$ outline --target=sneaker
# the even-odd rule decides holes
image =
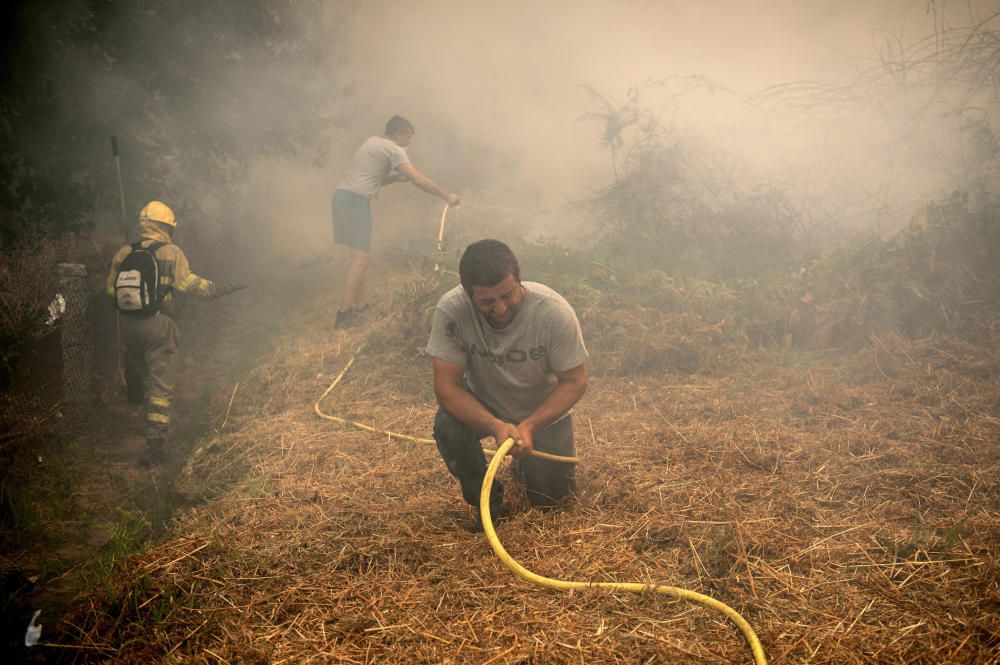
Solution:
[[[362,322],[359,316],[355,312],[354,310],[347,310],[345,311],[337,310],[334,327],[340,329],[350,328],[360,325]]]
[[[146,442],[146,449],[139,459],[139,465],[144,468],[149,468],[158,466],[164,462],[166,457],[164,448],[165,440],[162,438],[149,438]]]

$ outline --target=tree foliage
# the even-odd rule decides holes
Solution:
[[[639,102],[638,95],[631,90],[626,103],[618,107],[608,96],[598,96],[600,111],[589,115],[601,119],[605,128],[600,142],[611,150],[616,179],[585,204],[599,227],[598,240],[613,255],[638,261],[647,266],[697,275],[720,277],[737,276],[794,266],[807,217],[783,192],[772,186],[745,186],[739,177],[734,159],[720,148],[662,122]]]
[[[870,126],[891,139],[894,163],[917,165],[927,171],[946,169],[951,180],[945,188],[961,188],[986,201],[1000,190],[1000,11],[965,26],[941,28],[911,43],[886,34],[874,58],[864,62],[853,76],[841,81],[796,81],[766,88],[747,100],[765,112],[794,115],[848,127],[853,134],[860,126]],[[912,179],[904,178],[897,188],[913,188]],[[928,11],[935,11],[934,2],[928,2]]]
[[[164,197],[185,211],[193,211],[206,194],[223,192],[236,183],[254,157],[308,151],[320,160],[324,128],[341,93],[325,77],[338,11],[315,0],[269,0],[164,2],[156,0],[31,0],[4,5],[2,50],[5,66],[0,79],[0,196],[5,232],[35,225],[61,231],[78,227],[94,211],[119,209],[110,135],[120,136],[129,215],[134,215],[146,198]]]
[[[624,103],[588,88],[598,110],[587,115],[601,121],[600,144],[610,151],[614,178],[587,203],[598,226],[600,243],[611,252],[666,270],[724,278],[769,270],[795,268],[810,260],[804,252],[828,243],[830,235],[874,221],[900,227],[911,216],[915,205],[957,190],[970,193],[970,209],[986,209],[1000,192],[1000,13],[966,27],[939,30],[909,45],[888,37],[875,58],[843,82],[793,81],[744,97],[699,77],[672,77],[629,89]],[[788,141],[775,148],[768,171],[734,157],[742,128],[730,126],[733,146],[708,142],[708,132],[694,133],[668,115],[689,92],[705,90],[713,96],[699,101],[694,113],[713,111],[717,92],[734,95],[739,106],[754,114],[764,137],[773,135]],[[657,113],[639,97],[659,87]],[[759,140],[749,144],[766,153],[769,147]]]

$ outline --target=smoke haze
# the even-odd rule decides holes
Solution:
[[[501,3],[421,0],[405,3],[378,1],[327,4],[322,29],[329,33],[326,84],[331,90],[325,159],[267,159],[254,164],[243,197],[244,213],[271,217],[276,248],[330,245],[329,196],[352,155],[367,135],[380,134],[386,118],[398,113],[413,121],[417,134],[408,152],[416,167],[446,188],[460,192],[470,212],[478,205],[529,211],[547,210],[540,232],[565,232],[576,220],[564,205],[588,197],[614,179],[610,154],[600,143],[602,124],[585,115],[600,109],[588,88],[622,104],[631,88],[642,88],[640,103],[667,126],[702,139],[729,156],[738,177],[746,183],[776,183],[800,200],[847,211],[867,196],[891,201],[903,211],[887,225],[901,223],[912,207],[950,187],[960,161],[949,125],[938,124],[938,134],[916,133],[895,100],[886,99],[886,113],[900,112],[898,117],[872,117],[870,108],[850,108],[829,116],[775,109],[755,94],[792,81],[846,82],[873,66],[890,45],[907,45],[945,28],[968,25],[987,18],[995,8],[991,2],[937,3],[913,0],[794,2],[691,2],[517,1]],[[440,203],[409,185],[386,188],[376,203],[376,251],[388,233],[433,236]],[[694,80],[710,83],[713,88],[684,93]],[[282,73],[268,72],[258,85]],[[226,116],[213,119],[224,128]]]

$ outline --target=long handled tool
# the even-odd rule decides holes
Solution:
[[[112,134],[111,139],[112,152],[115,160],[118,186],[120,195],[120,199],[122,220],[122,229],[125,240],[128,241],[128,225],[125,198],[118,146],[117,136]]]
[[[119,314],[116,309],[116,339],[118,350],[118,366],[115,377],[115,387],[124,382],[126,389],[128,403],[136,405],[143,404],[145,400],[144,388],[141,373],[129,359],[122,348],[120,338],[120,325]],[[117,136],[112,134],[111,139],[112,154],[115,160],[117,179],[120,197],[122,231],[125,242],[129,241],[128,225],[124,190],[118,146]]]

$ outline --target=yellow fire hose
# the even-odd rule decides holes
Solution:
[[[484,531],[491,548],[503,564],[523,579],[545,587],[563,590],[595,588],[604,588],[627,591],[637,593],[655,592],[680,599],[694,601],[725,614],[741,631],[750,646],[756,665],[766,665],[766,657],[761,644],[752,627],[740,614],[727,605],[709,596],[681,588],[663,585],[637,583],[565,581],[543,576],[529,570],[512,558],[499,541],[492,522],[489,503],[491,489],[502,459],[514,445],[514,440],[510,437],[500,445],[487,469],[482,486],[479,505]]]
[[[349,360],[345,366],[316,402],[314,406],[315,413],[321,418],[357,428],[369,432],[386,435],[391,438],[418,443],[435,443],[434,439],[421,438],[378,428],[360,422],[348,420],[322,411],[320,404],[332,390],[336,387],[352,365],[357,356],[363,349],[363,344]],[[579,459],[575,457],[564,457],[532,449],[531,456],[547,459],[552,461],[578,463]],[[483,450],[488,455],[493,455],[495,451]]]
[[[434,272],[439,272],[442,268],[439,261],[443,253],[443,242],[446,218],[449,207],[449,203],[445,203],[441,216],[435,254]]]
[[[499,540],[493,525],[489,504],[490,493],[496,474],[503,459],[514,445],[514,439],[508,438],[494,451],[483,451],[494,456],[487,469],[480,494],[480,512],[485,534],[492,550],[503,563],[516,574],[526,580],[545,587],[564,590],[591,588],[605,588],[639,593],[654,592],[680,599],[696,602],[725,614],[740,630],[751,649],[755,665],[766,665],[767,661],[761,644],[751,625],[737,612],[727,605],[709,596],[681,588],[663,585],[637,583],[565,581],[539,575],[527,569],[511,557]],[[395,439],[419,443],[435,443],[434,439],[421,438],[381,429],[326,413],[321,408],[321,403],[340,382],[364,347],[364,343],[351,357],[345,366],[314,404],[314,411],[321,418],[373,433],[383,434]],[[531,456],[557,461],[577,463],[579,458],[559,456],[533,450]]]

